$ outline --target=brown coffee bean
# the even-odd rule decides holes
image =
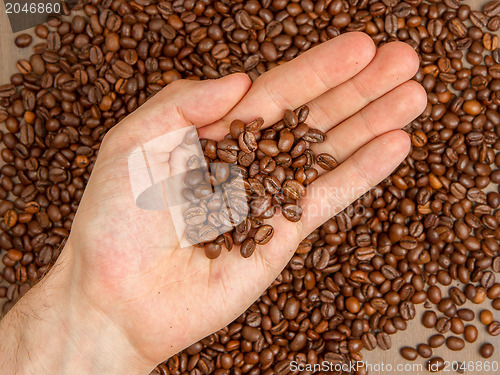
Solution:
[[[309,129],[309,130],[303,137],[304,140],[313,143],[320,143],[324,142],[326,138],[326,134],[321,131],[317,129]]]
[[[493,345],[489,343],[484,343],[480,348],[479,352],[482,357],[487,359],[488,358],[492,357],[494,353],[494,347]]]
[[[238,139],[238,143],[241,150],[246,153],[249,153],[254,151],[257,150],[258,146],[257,142],[253,133],[248,131],[243,131],[245,132],[240,133]]]
[[[220,254],[222,249],[221,245],[213,243],[210,243],[205,246],[205,255],[206,255],[208,259],[216,259]]]
[[[23,34],[18,35],[15,39],[15,43],[17,47],[22,48],[28,47],[31,43],[32,42],[32,38],[31,35],[23,33],[25,34]]]
[[[429,311],[425,311],[422,318],[422,323],[425,327],[430,328],[432,328],[436,326],[437,320],[437,315],[434,311],[428,310]]]
[[[264,123],[264,122],[263,118],[259,117],[246,124],[245,128],[246,130],[251,132],[255,132],[259,131]]]
[[[379,348],[383,350],[388,350],[391,348],[392,342],[390,337],[387,333],[383,332],[379,332],[376,337]]]
[[[254,252],[256,247],[256,243],[254,239],[252,238],[247,238],[242,244],[240,248],[240,253],[243,258],[249,258]]]
[[[492,336],[496,336],[500,335],[500,322],[496,321],[494,321],[490,323],[487,328],[488,333]]]
[[[266,155],[273,157],[277,156],[280,152],[276,141],[272,140],[261,140],[258,144],[258,149]]]
[[[299,182],[295,180],[286,180],[283,185],[282,187],[283,191],[284,194],[290,198],[293,199],[299,200],[304,198],[306,193],[306,190],[304,186]]]
[[[449,318],[443,317],[441,318],[439,318],[436,323],[435,326],[436,331],[442,334],[449,332],[451,328],[451,322]]]
[[[124,78],[126,79],[132,77],[133,73],[134,72],[132,67],[128,64],[122,60],[117,60],[113,66],[112,64],[112,68],[115,73],[118,77]]]
[[[429,338],[428,343],[431,348],[437,348],[441,346],[445,343],[445,336],[444,336],[441,334],[435,334]]]
[[[290,131],[284,130],[280,132],[280,135],[278,143],[278,148],[280,152],[285,153],[290,151],[293,146],[294,140],[294,136]]]
[[[459,289],[456,287],[452,287],[449,292],[450,298],[453,303],[458,306],[462,306],[466,301],[466,297],[464,293]]]
[[[329,154],[325,153],[324,153],[317,155],[316,160],[317,164],[322,168],[329,171],[334,169],[336,168],[338,164],[334,157]]]
[[[254,238],[256,244],[261,245],[267,244],[272,238],[274,234],[274,230],[272,226],[270,225],[261,225],[263,226],[259,227],[255,233]]]
[[[15,226],[17,222],[18,218],[18,214],[14,210],[10,209],[6,211],[3,216],[4,222],[6,224],[8,228],[11,228]]]
[[[483,10],[484,14],[488,17],[491,17],[496,16],[500,14],[500,1],[496,0],[493,0],[484,5]]]
[[[20,59],[16,64],[17,69],[21,74],[25,75],[31,73],[33,69],[31,63],[23,59]]]
[[[291,129],[295,128],[299,123],[299,121],[298,117],[293,110],[286,110],[283,117],[283,120],[286,126]]]
[[[460,338],[453,336],[449,336],[446,341],[446,345],[450,350],[457,351],[462,350],[465,346],[465,345],[464,341]]]
[[[492,301],[492,307],[496,310],[500,310],[500,298],[497,298]]]
[[[461,309],[457,311],[457,316],[461,319],[465,321],[470,321],[474,320],[475,316],[475,312],[470,309]]]
[[[403,347],[402,349],[401,347],[400,353],[403,358],[409,361],[414,361],[418,356],[418,352],[414,348],[408,347]]]
[[[409,301],[405,301],[400,304],[399,308],[399,312],[401,316],[404,320],[412,320],[415,316],[415,307],[413,303]]]
[[[442,295],[441,290],[436,286],[434,285],[430,287],[429,288],[427,292],[428,298],[432,303],[437,304],[441,301],[442,297]]]
[[[494,320],[492,312],[488,310],[482,310],[480,314],[480,320],[482,324],[487,325],[488,325]]]
[[[440,371],[445,367],[445,363],[443,359],[440,357],[436,357],[432,358],[426,362],[426,367],[428,371],[432,372],[436,372]]]
[[[377,340],[375,336],[372,332],[367,332],[362,335],[361,338],[362,339],[364,348],[370,351],[374,350],[377,346]]]
[[[472,325],[468,325],[465,327],[464,336],[465,340],[470,343],[472,343],[476,341],[478,336],[478,331],[476,327]]]
[[[432,349],[429,345],[421,343],[417,345],[417,351],[419,355],[423,358],[429,358],[431,357],[433,353]]]

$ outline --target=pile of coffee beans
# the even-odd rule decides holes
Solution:
[[[477,321],[474,312],[464,307],[464,301],[499,308],[500,285],[495,276],[500,270],[500,198],[498,186],[500,179],[500,51],[499,47],[500,1],[491,1],[479,10],[457,0],[235,0],[231,1],[193,0],[91,0],[77,6],[84,14],[37,27],[34,32],[41,41],[24,36],[17,39],[18,47],[32,46],[34,54],[18,63],[18,73],[0,87],[0,122],[6,126],[0,134],[2,166],[0,173],[0,243],[2,262],[0,293],[5,313],[52,265],[64,243],[105,132],[166,85],[180,78],[196,79],[217,78],[235,72],[245,72],[253,79],[320,43],[347,31],[362,31],[370,35],[377,46],[399,39],[413,47],[420,56],[420,68],[414,79],[428,91],[428,106],[421,116],[406,127],[414,147],[408,157],[389,178],[310,234],[300,245],[291,262],[257,302],[230,325],[177,354],[155,369],[154,374],[227,374],[290,373],[290,362],[317,364],[324,360],[336,363],[362,359],[362,350],[391,348],[391,335],[406,328],[415,315],[415,304],[422,304],[436,314],[425,314],[437,332],[415,348],[400,349],[404,358],[430,357],[427,364],[430,369],[442,369],[444,360],[431,352],[442,344],[457,350],[477,340],[479,329],[496,336],[500,331],[498,318],[483,317],[485,324]],[[486,357],[492,352],[490,344],[481,343],[480,354]]]
[[[183,191],[184,197],[191,203],[184,215],[188,240],[193,244],[203,246],[208,258],[213,259],[219,257],[223,245],[229,252],[234,245],[240,245],[240,254],[245,258],[251,257],[257,246],[267,244],[275,234],[272,225],[264,224],[263,220],[272,218],[278,210],[288,221],[297,222],[301,218],[302,210],[298,203],[306,195],[306,187],[317,178],[318,172],[315,165],[327,170],[332,170],[338,165],[333,156],[323,153],[316,156],[310,148],[311,144],[324,142],[326,135],[318,129],[311,129],[305,122],[309,112],[308,107],[304,105],[294,111],[285,110],[283,119],[270,127],[261,130],[264,122],[260,117],[247,124],[235,119],[230,125],[230,132],[221,141],[202,139],[201,144],[207,162],[201,160],[195,155],[187,161],[188,171],[183,181],[187,187]],[[212,166],[209,174],[206,165]],[[206,168],[199,168],[203,164]]]

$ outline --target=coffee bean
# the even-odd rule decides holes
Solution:
[[[383,350],[388,350],[392,347],[390,346],[392,345],[390,336],[388,334],[384,332],[379,332],[376,337],[379,348]]]
[[[440,357],[435,357],[433,358],[432,358],[426,362],[426,369],[431,372],[436,372],[440,371],[445,367],[445,363],[443,359]]]
[[[500,298],[497,298],[492,301],[492,307],[496,310],[500,310]]]
[[[305,197],[306,191],[305,187],[299,182],[295,180],[289,180],[285,181],[282,187],[284,194],[290,198],[293,199],[299,200]]]
[[[491,17],[496,16],[500,14],[500,1],[496,0],[488,2],[485,6],[484,4],[483,10],[484,14],[488,17]]]
[[[329,171],[332,170],[337,167],[338,164],[334,157],[328,154],[324,153],[320,154],[316,157],[316,161],[319,166],[324,169]]]
[[[215,240],[219,234],[218,230],[213,226],[209,225],[204,225],[199,229],[198,234],[199,238],[204,242],[209,242]]]
[[[207,214],[206,210],[201,207],[193,207],[185,211],[184,215],[184,219],[187,225],[198,225],[204,223],[207,218]]]
[[[15,226],[17,222],[18,218],[18,215],[14,210],[10,209],[5,212],[3,216],[4,222],[7,226],[9,228],[11,228]]]
[[[414,361],[417,358],[418,354],[417,350],[413,349],[415,348],[407,347],[403,347],[402,349],[401,347],[400,353],[403,358],[410,361]]]
[[[205,249],[205,255],[210,259],[216,259],[220,254],[222,249],[221,245],[213,243],[208,243],[210,244],[205,245],[204,251]]]
[[[284,122],[287,127],[292,129],[296,127],[299,123],[299,121],[298,116],[291,110],[286,110],[284,114],[283,119]],[[300,121],[300,122],[304,122],[302,121]]]
[[[449,292],[450,298],[453,303],[458,306],[462,306],[466,301],[466,297],[464,293],[459,289],[456,287],[452,287]]]
[[[437,316],[435,312],[434,311],[428,310],[429,311],[425,311],[422,318],[422,323],[425,327],[429,328],[433,328],[436,324],[437,320]]]
[[[252,238],[247,238],[243,243],[240,248],[240,253],[243,258],[249,258],[254,252],[256,247],[256,243],[254,239]]]
[[[492,336],[496,336],[500,335],[500,322],[496,321],[494,321],[490,323],[487,328],[488,333]]]
[[[241,150],[246,153],[249,153],[254,151],[257,150],[258,145],[255,136],[252,132],[246,131],[243,132],[238,135],[238,143]]]
[[[444,317],[437,319],[435,326],[436,331],[442,334],[449,332],[451,328],[451,322],[449,318]]]
[[[442,295],[441,290],[436,286],[434,285],[428,288],[427,294],[430,301],[435,304],[437,304],[441,301],[442,297]]]
[[[465,327],[464,336],[465,340],[470,343],[472,343],[476,341],[478,336],[478,331],[476,327],[471,325],[469,325]]]
[[[487,16],[483,13],[479,11],[472,11],[469,16],[470,21],[477,27],[482,29],[486,27],[488,20]]]
[[[457,351],[462,350],[465,346],[465,345],[464,341],[460,338],[453,336],[449,336],[446,341],[446,345],[450,350]]]
[[[16,46],[20,48],[24,48],[30,45],[32,41],[32,39],[31,35],[27,34],[20,34],[15,38],[15,42]]]
[[[309,130],[303,137],[304,140],[313,143],[321,143],[325,141],[326,137],[325,133],[324,133],[317,129],[309,129]]]
[[[282,206],[282,213],[284,217],[288,220],[292,222],[296,222],[299,221],[302,215],[302,209],[297,205],[289,203]]]
[[[400,304],[399,308],[399,312],[401,316],[404,320],[412,320],[415,316],[415,308],[413,303],[409,301],[405,301]]]
[[[488,358],[492,357],[494,353],[494,347],[493,345],[489,343],[484,343],[480,348],[479,352],[481,356],[482,357],[487,359]]]
[[[278,143],[278,148],[280,152],[285,153],[290,151],[293,146],[294,140],[294,135],[290,132],[286,130],[280,131],[280,135]]]
[[[118,77],[124,78],[128,78],[132,77],[133,73],[133,69],[130,65],[125,62],[121,60],[117,60],[113,66],[112,64],[112,68],[115,73]]]
[[[259,245],[263,245],[268,243],[272,238],[274,234],[274,230],[272,226],[270,225],[264,225],[260,227],[259,227],[255,233],[254,238],[255,242]]]
[[[437,348],[441,346],[445,343],[445,337],[441,334],[435,334],[429,338],[428,343],[431,348]]]
[[[419,355],[423,358],[429,358],[431,357],[433,353],[432,349],[429,345],[425,344],[418,344],[417,347],[417,351]]]

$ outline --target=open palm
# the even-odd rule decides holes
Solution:
[[[400,128],[420,114],[426,104],[425,92],[416,82],[408,80],[417,72],[418,58],[410,47],[401,43],[390,43],[377,50],[369,37],[358,32],[340,36],[311,50],[292,61],[275,68],[261,76],[252,84],[245,74],[237,74],[213,81],[178,81],[168,86],[109,132],[102,144],[98,158],[75,219],[65,253],[74,262],[81,296],[122,330],[138,354],[153,365],[229,323],[255,301],[287,264],[299,242],[313,230],[384,178],[404,159],[409,149],[409,138]],[[171,221],[183,219],[171,216],[168,210],[147,211],[136,206],[129,179],[128,156],[138,146],[172,130],[195,125],[202,137],[219,140],[228,132],[229,123],[236,118],[248,122],[261,115],[268,127],[281,118],[285,109],[292,109],[307,103],[310,109],[307,125],[327,132],[327,142],[313,147],[315,152],[329,152],[342,164],[332,172],[322,174],[308,189],[322,194],[309,194],[300,204],[305,212],[297,224],[278,216],[269,221],[275,228],[274,238],[268,245],[260,246],[249,259],[241,258],[239,251],[223,252],[219,258],[210,261],[200,248],[179,248]]]

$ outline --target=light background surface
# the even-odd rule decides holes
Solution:
[[[409,322],[407,330],[391,336],[392,340],[392,350],[384,351],[378,349],[370,352],[363,350],[364,360],[373,365],[384,363],[386,371],[371,370],[370,374],[376,375],[405,374],[412,375],[427,374],[424,360],[420,358],[413,362],[406,361],[397,353],[402,346],[415,346],[420,343],[426,343],[428,339],[436,330],[424,328],[420,322],[424,307],[420,304],[417,308],[417,315],[415,319]],[[500,335],[495,338],[488,335],[483,325],[479,322],[478,313],[484,309],[490,309],[494,314],[495,320],[500,320],[500,311],[492,310],[491,301],[488,300],[480,306],[475,306],[468,304],[462,307],[468,307],[476,311],[476,319],[474,323],[479,329],[479,337],[475,344],[466,344],[464,351],[452,352],[444,345],[438,349],[434,350],[434,355],[438,355],[448,361],[464,361],[471,366],[472,371],[466,371],[465,374],[476,375],[491,375],[500,373]],[[15,37],[23,32],[12,34],[5,11],[4,3],[0,0],[0,84],[8,83],[11,75],[16,72],[16,63],[19,59],[30,57],[32,45],[36,44],[38,39],[35,37],[30,47],[22,49],[16,47],[13,41]],[[478,353],[479,347],[486,342],[491,342],[495,347],[495,353],[493,357],[485,361]],[[498,371],[479,371],[477,360],[483,365],[487,361],[497,361]],[[466,0],[462,2],[469,4],[473,10],[478,10],[488,1],[480,0]],[[421,364],[424,369],[423,371],[416,368],[408,368],[397,371],[397,365],[416,365]],[[442,371],[439,374],[457,374],[450,367],[448,372]],[[460,286],[458,282],[447,287]],[[392,365],[392,371],[387,371],[388,365]],[[500,281],[500,275],[497,275],[497,282]],[[31,29],[26,31],[34,35]]]

